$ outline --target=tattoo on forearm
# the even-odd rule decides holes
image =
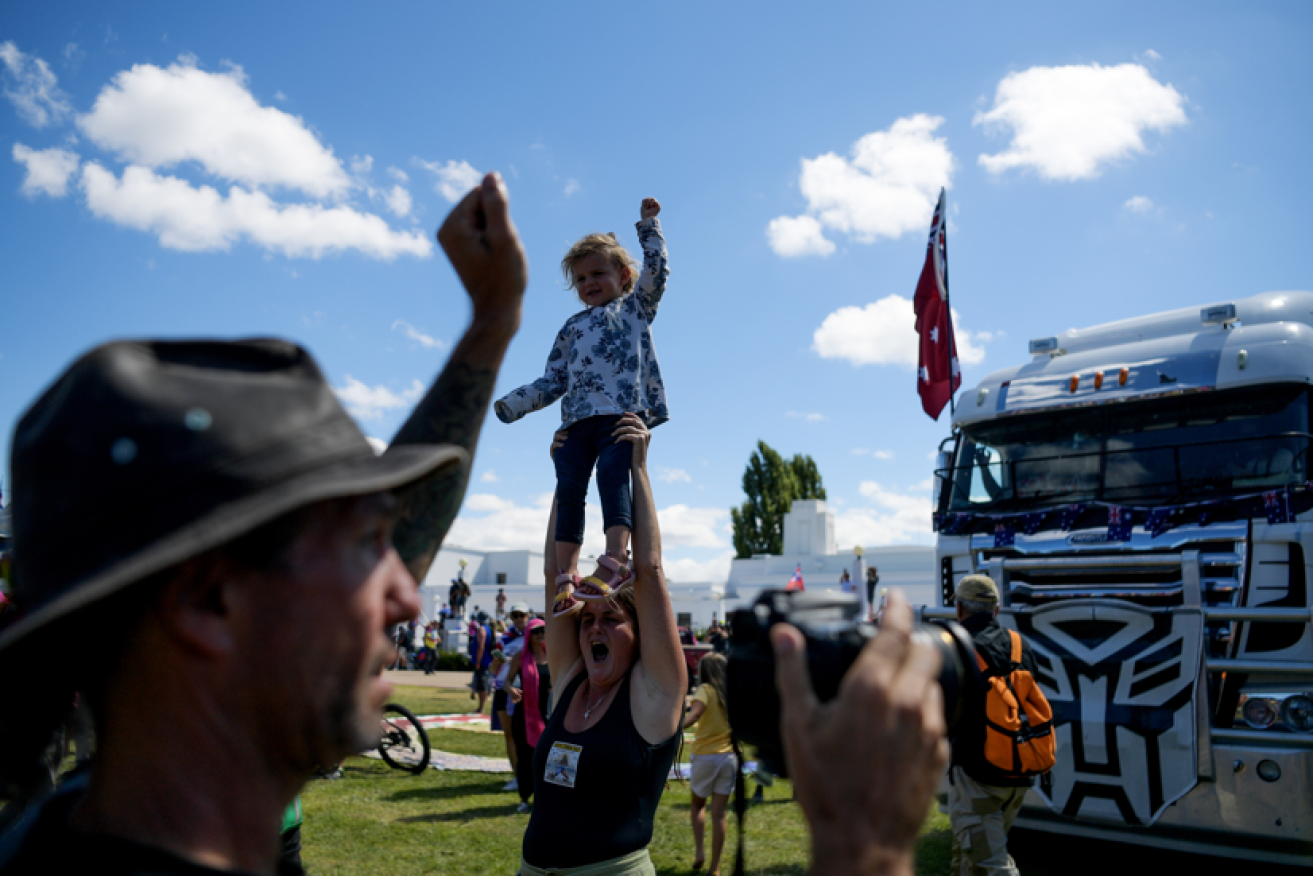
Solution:
[[[450,363],[393,440],[394,444],[454,444],[464,447],[473,456],[492,393],[496,375],[496,369],[472,367],[464,363]],[[412,485],[399,494],[402,510],[394,536],[394,543],[401,557],[417,580],[421,582],[458,512],[468,484],[470,470],[446,468]]]

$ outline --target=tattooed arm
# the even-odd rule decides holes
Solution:
[[[508,211],[506,189],[499,175],[490,174],[454,208],[436,235],[472,301],[472,322],[437,380],[393,439],[393,444],[456,444],[466,449],[472,459],[504,354],[519,325],[521,302],[527,279],[527,264],[519,238]],[[468,483],[470,469],[450,465],[400,492],[402,511],[394,536],[394,545],[417,582],[422,582],[458,511]]]

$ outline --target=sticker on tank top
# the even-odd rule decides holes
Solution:
[[[575,786],[578,769],[578,763],[582,749],[581,746],[560,742],[554,742],[547,758],[546,772],[544,778],[546,782],[570,788]]]

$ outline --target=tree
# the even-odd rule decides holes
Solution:
[[[738,558],[746,558],[756,554],[781,554],[783,550],[783,518],[795,499],[826,499],[826,494],[818,468],[811,457],[799,454],[788,460],[759,439],[757,450],[750,457],[742,482],[747,499],[739,508],[731,509],[734,544]]]

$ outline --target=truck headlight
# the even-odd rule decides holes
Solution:
[[[1279,712],[1282,723],[1292,730],[1303,733],[1313,732],[1313,699],[1305,695],[1296,695],[1286,699],[1281,703]]]
[[[1278,716],[1278,708],[1275,700],[1269,697],[1251,696],[1245,699],[1242,709],[1243,719],[1252,727],[1258,729],[1264,729],[1271,726],[1276,720]]]
[[[1250,727],[1256,729],[1279,729],[1306,734],[1313,733],[1313,692],[1306,691],[1300,692],[1286,691],[1254,690],[1241,692],[1235,716],[1236,723],[1242,721]]]

